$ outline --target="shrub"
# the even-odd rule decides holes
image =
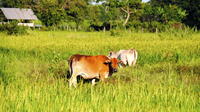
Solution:
[[[172,26],[167,29],[166,28],[165,34],[166,32],[168,36],[169,35],[175,36],[181,38],[187,37],[192,34],[197,32],[197,28],[191,28],[187,26],[183,25],[182,24],[181,28],[179,28]]]
[[[21,35],[29,33],[27,31],[28,27],[24,26],[18,26],[16,21],[14,21],[6,24],[1,24],[0,27],[0,31],[4,31],[5,32],[9,35]]]
[[[148,27],[148,31],[153,32],[161,32],[165,31],[166,27],[168,27],[168,25],[155,21],[153,21],[149,23]]]
[[[122,36],[122,31],[120,30],[116,30],[112,29],[111,31],[110,29],[110,35],[113,36]]]
[[[156,21],[148,22],[132,21],[134,22],[130,22],[128,25],[127,29],[130,29],[131,28],[137,31],[141,31],[140,30],[147,32],[162,32],[166,31],[166,29],[170,26],[168,24],[164,24]]]

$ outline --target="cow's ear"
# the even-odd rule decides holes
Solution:
[[[109,53],[109,55],[110,57],[113,53],[111,50]]]
[[[106,64],[110,64],[111,62],[111,60],[107,60],[103,63]]]

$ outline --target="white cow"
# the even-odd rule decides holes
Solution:
[[[133,67],[136,63],[138,56],[138,52],[134,49],[129,49],[127,50],[121,50],[117,52],[112,52],[114,51],[109,52],[109,53],[108,57],[112,58],[116,58],[122,61],[125,65],[132,66],[133,64]]]

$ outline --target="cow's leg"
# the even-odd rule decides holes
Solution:
[[[129,66],[131,66],[133,63],[133,59],[130,59],[130,57],[127,57],[127,61]]]
[[[96,85],[96,79],[92,79],[92,86]]]
[[[109,77],[109,72],[101,72],[103,73],[100,72],[99,78],[101,81],[105,81],[105,79]]]
[[[135,65],[137,60],[138,55],[137,51],[134,51],[134,59],[132,65]]]
[[[77,85],[77,75],[76,74],[72,74],[72,75],[69,81],[69,87],[71,87],[73,85],[75,88]]]
[[[127,54],[127,61],[129,66],[130,66],[134,65],[135,56],[133,54],[129,54],[128,56]]]
[[[132,64],[134,66],[136,64],[136,60],[135,58]]]

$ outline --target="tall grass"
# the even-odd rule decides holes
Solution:
[[[26,111],[30,112],[43,111],[53,112],[58,111],[70,111],[74,112],[78,111],[91,112],[108,112],[112,111],[139,112],[147,111],[164,112],[200,112],[200,33],[195,33],[184,35],[182,39],[181,37],[176,35],[163,33],[153,34],[155,33],[142,33],[124,32],[119,36],[111,36],[109,32],[66,32],[62,31],[50,32],[33,31],[28,33],[30,35],[20,36],[8,36],[0,32],[0,111]],[[139,53],[139,57],[136,67],[120,68],[118,73],[115,74],[105,82],[99,82],[96,86],[92,87],[90,83],[86,83],[80,82],[78,88],[68,88],[68,80],[66,76],[68,68],[67,61],[70,55],[78,53],[80,54],[95,55],[102,54],[107,55],[109,51],[116,51],[120,49],[128,49],[131,48],[135,48]]]

